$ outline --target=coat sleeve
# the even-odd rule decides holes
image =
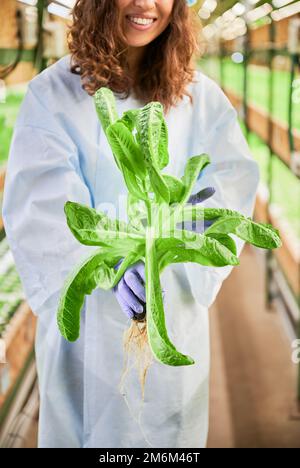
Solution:
[[[213,186],[216,191],[213,197],[205,201],[202,206],[211,207],[227,208],[241,212],[245,216],[253,216],[255,201],[259,180],[259,170],[258,165],[253,158],[239,124],[236,111],[221,89],[215,83],[213,91],[218,95],[217,120],[212,124],[204,143],[204,152],[210,156],[211,164],[206,167],[197,181],[196,187],[197,191],[208,186]],[[224,280],[228,277],[232,270],[232,266],[216,268],[189,263],[184,265],[191,285],[193,294],[197,301],[208,308],[214,302]],[[238,257],[246,243],[234,235],[232,235],[237,245]]]
[[[89,254],[94,247],[88,247],[81,244],[74,238],[67,225],[64,210],[65,201],[69,200],[91,206],[90,192],[81,175],[76,146],[68,136],[54,132],[50,129],[25,124],[15,126],[7,168],[3,201],[3,219],[6,234],[24,290],[29,305],[34,313],[38,316],[42,306],[53,296],[57,300],[67,274],[73,269],[76,264]]]

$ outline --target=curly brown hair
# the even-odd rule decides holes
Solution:
[[[73,21],[69,28],[68,35],[68,42],[72,60],[71,72],[81,75],[82,86],[89,95],[93,95],[99,87],[108,87],[114,92],[120,94],[120,99],[126,99],[132,90],[136,98],[146,103],[153,101],[159,101],[163,104],[165,113],[185,95],[189,96],[192,105],[194,100],[191,95],[186,89],[187,84],[193,81],[196,64],[196,57],[201,55],[202,27],[201,21],[195,10],[188,7],[185,0],[175,0],[169,25],[158,37],[146,46],[146,52],[139,64],[138,70],[133,77],[130,73],[126,52],[128,47],[122,28],[122,18],[115,0],[77,0],[72,12]]]

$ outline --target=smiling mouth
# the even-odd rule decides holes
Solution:
[[[153,24],[157,21],[157,18],[141,18],[135,17],[128,15],[126,15],[126,19],[129,24],[135,29],[139,30],[143,30],[151,28]]]

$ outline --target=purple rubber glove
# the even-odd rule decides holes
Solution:
[[[202,233],[214,223],[216,219],[211,219],[213,220],[195,221],[191,222],[181,223],[181,228],[184,229],[191,230],[198,233]],[[188,203],[192,203],[192,205],[195,205],[203,202],[214,195],[215,191],[216,190],[212,187],[208,187],[204,189],[195,194],[190,196]]]
[[[116,297],[124,313],[131,319],[140,319],[144,318],[145,312],[146,295],[145,288],[145,267],[144,262],[140,261],[127,269],[118,284],[113,289]],[[117,270],[123,260],[122,258],[115,267]]]
[[[124,313],[130,318],[136,320],[143,320],[146,313],[146,302],[145,279],[145,266],[143,261],[139,261],[127,269],[118,284],[112,289]],[[123,260],[122,258],[115,267],[117,270]],[[165,291],[162,289],[163,300],[164,302]]]
[[[193,205],[204,202],[206,200],[213,196],[215,192],[215,189],[212,187],[208,187],[204,189],[203,189],[197,193],[190,196],[188,203],[192,203]]]

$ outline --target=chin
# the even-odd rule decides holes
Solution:
[[[147,39],[145,38],[144,40],[140,39],[130,39],[128,36],[127,38],[127,42],[128,46],[135,47],[142,47],[147,45],[154,39]]]

